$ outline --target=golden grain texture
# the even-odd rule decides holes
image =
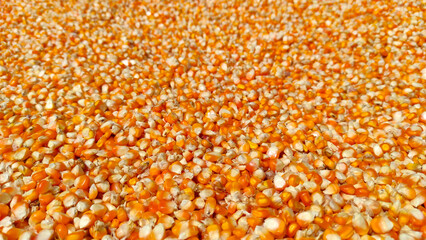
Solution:
[[[143,239],[212,239],[243,240],[296,239],[353,240],[387,239],[418,240],[426,238],[426,159],[425,155],[426,119],[426,24],[425,2],[404,0],[392,1],[316,1],[306,0],[284,1],[241,1],[237,0],[199,1],[74,0],[64,1],[7,0],[0,3],[0,239],[18,240]]]

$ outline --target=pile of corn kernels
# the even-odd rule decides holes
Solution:
[[[165,0],[0,0],[0,239],[16,240],[145,239],[154,240],[167,239],[260,240],[279,239],[369,240],[385,239],[418,240],[426,238],[426,6],[425,1],[405,0],[255,0]]]

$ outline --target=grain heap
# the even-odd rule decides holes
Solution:
[[[0,239],[104,239],[218,239],[239,240],[286,238],[305,239],[426,239],[426,165],[425,148],[426,126],[426,24],[426,8],[422,1],[395,0],[391,1],[315,1],[311,0],[277,1],[220,0],[216,1],[102,0],[37,1],[29,0],[7,0],[0,3]]]

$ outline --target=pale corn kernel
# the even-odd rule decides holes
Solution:
[[[52,230],[47,230],[45,229],[41,231],[37,234],[36,240],[46,240],[53,239],[54,235],[54,231]]]
[[[392,221],[390,221],[388,217],[384,216],[378,216],[374,218],[373,218],[370,224],[373,231],[379,234],[387,233],[388,232],[392,229],[394,225]]]

